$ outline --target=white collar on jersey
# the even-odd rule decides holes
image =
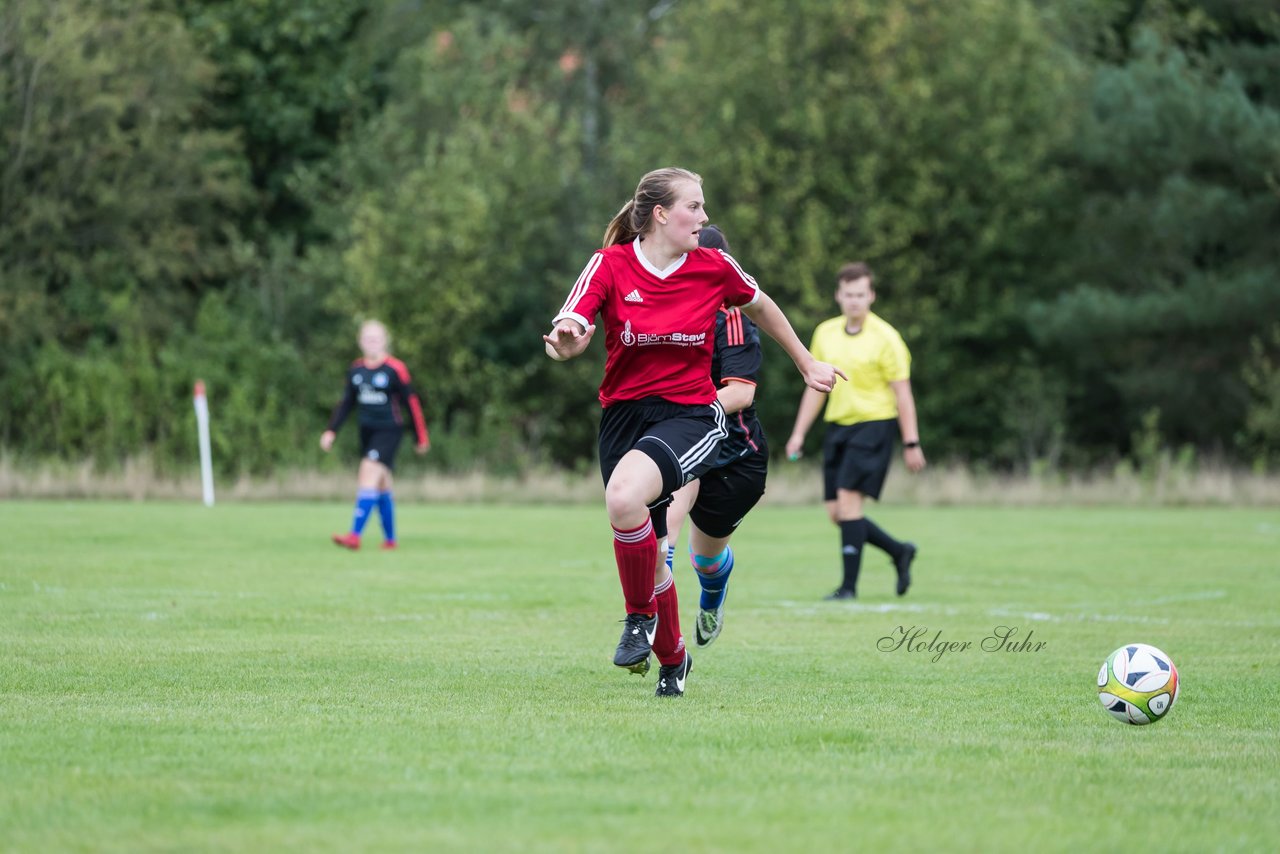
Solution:
[[[662,270],[660,270],[650,262],[641,250],[641,238],[637,237],[632,244],[636,257],[644,268],[660,279],[665,279],[675,272],[681,267],[688,257],[687,253],[681,255],[666,268]]]

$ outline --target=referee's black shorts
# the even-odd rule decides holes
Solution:
[[[700,531],[715,539],[729,537],[764,494],[768,467],[768,450],[762,445],[759,451],[737,459],[727,465],[712,469],[701,476],[698,496],[688,516]]]
[[[383,464],[390,470],[394,470],[395,458],[404,433],[404,427],[372,427],[361,425],[360,430],[361,456]]]
[[[853,490],[873,498],[879,498],[892,458],[897,427],[897,419],[889,419],[846,425],[828,424],[823,444],[824,500],[835,501],[837,489]]]
[[[599,454],[602,477],[606,485],[622,457],[632,449],[640,450],[654,460],[662,474],[662,493],[650,506],[656,535],[660,538],[666,535],[665,509],[673,492],[702,474],[715,462],[720,442],[728,435],[724,410],[717,400],[707,404],[677,404],[655,397],[634,401],[621,401],[603,409],[599,431]]]

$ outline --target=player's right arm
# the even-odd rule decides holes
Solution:
[[[717,391],[717,397],[726,414],[732,414],[746,409],[753,405],[757,386],[757,377],[762,365],[762,351],[758,334],[750,320],[744,317],[739,308],[721,309],[717,318],[715,346],[719,362],[719,380],[721,384]]]
[[[609,271],[602,251],[596,251],[578,278],[561,310],[553,319],[553,327],[550,333],[543,336],[545,351],[550,358],[557,361],[564,361],[580,355],[588,346],[595,330],[592,320],[602,307],[610,280]]]
[[[549,334],[543,336],[546,354],[555,361],[565,361],[582,354],[589,344],[595,330],[595,324],[582,325],[578,320],[567,318],[557,322]]]
[[[351,374],[348,370],[343,396],[333,410],[326,429],[320,438],[320,448],[327,453],[332,447],[336,439],[337,432],[354,407],[356,400],[355,386],[351,381]]]
[[[805,438],[809,430],[824,406],[828,394],[806,386],[799,405],[796,419],[792,433],[786,445],[786,452],[789,459],[798,459],[802,451]]]

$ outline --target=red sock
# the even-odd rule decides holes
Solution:
[[[654,576],[657,557],[657,542],[650,519],[646,519],[640,527],[630,530],[621,530],[614,528],[614,547],[619,576],[628,613],[654,614],[656,607],[654,601]]]
[[[659,619],[652,651],[662,665],[674,665],[683,662],[685,654],[685,646],[679,625],[679,607],[674,576],[670,576],[664,584],[654,590]]]

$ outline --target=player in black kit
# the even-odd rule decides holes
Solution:
[[[359,344],[364,357],[355,361],[348,370],[344,395],[332,414],[327,428],[320,438],[320,447],[327,452],[332,448],[338,430],[353,408],[357,408],[362,457],[358,471],[358,489],[351,531],[346,534],[336,534],[331,538],[335,544],[354,550],[359,548],[363,529],[374,506],[378,508],[385,538],[382,548],[394,549],[396,545],[392,483],[395,456],[406,427],[406,410],[411,419],[416,439],[415,449],[420,455],[429,449],[430,443],[420,399],[413,387],[407,366],[388,354],[390,340],[385,326],[375,319],[361,325]]]
[[[719,400],[727,415],[728,436],[722,441],[713,468],[675,493],[667,513],[669,537],[667,567],[673,566],[675,546],[686,512],[693,524],[689,542],[690,558],[701,586],[700,606],[694,634],[699,647],[711,644],[721,633],[728,579],[734,564],[734,554],[728,543],[738,525],[764,494],[768,467],[768,447],[754,407],[756,383],[762,360],[760,337],[755,325],[736,308],[721,308],[716,322],[714,355],[711,369]],[[699,245],[728,251],[728,244],[718,227],[707,225],[699,233]]]

